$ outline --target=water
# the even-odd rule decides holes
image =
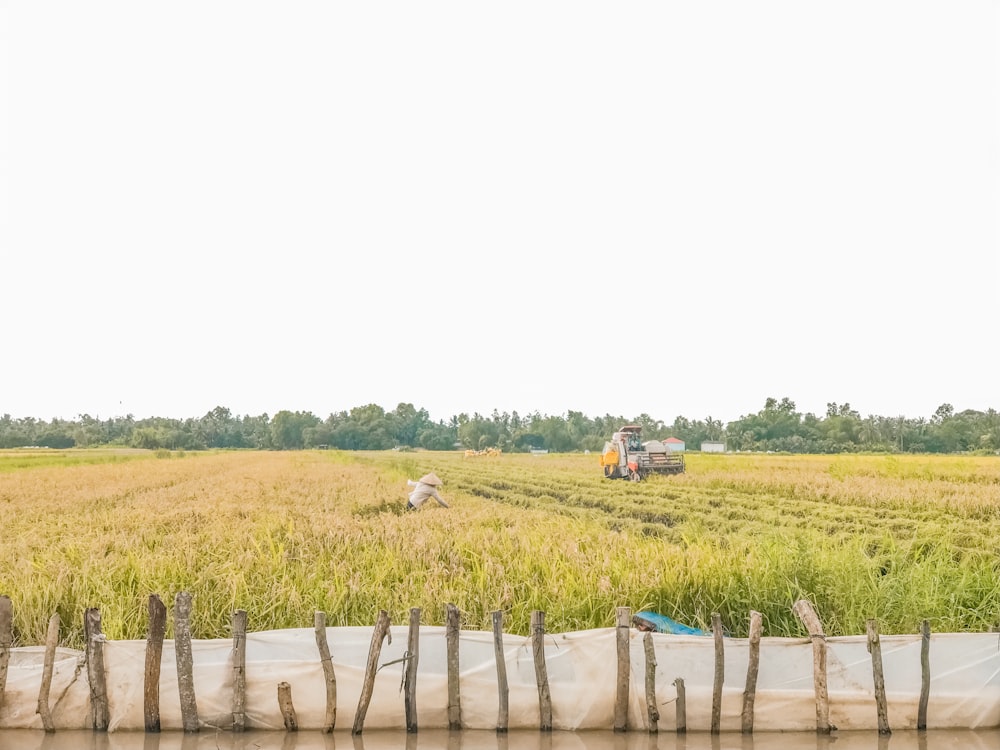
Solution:
[[[275,732],[248,731],[243,733],[203,731],[198,733],[165,732],[158,734],[135,732],[108,733],[74,730],[66,730],[48,734],[38,730],[0,730],[0,750],[988,750],[1000,749],[1000,729],[900,731],[887,736],[879,736],[877,732],[835,732],[829,736],[807,732],[779,733],[757,733],[749,737],[730,732],[717,735],[701,732],[648,734],[640,732],[615,733],[608,731],[577,732],[520,730],[501,735],[489,730],[473,731],[424,730],[414,734],[397,731],[373,731],[353,736],[349,730],[325,734],[317,731]]]

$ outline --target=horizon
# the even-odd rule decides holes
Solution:
[[[218,404],[205,412],[180,416],[159,414],[141,415],[130,413],[107,415],[80,413],[70,418],[58,416],[44,417],[37,415],[17,415],[0,410],[0,417],[9,417],[14,420],[31,419],[48,422],[56,421],[73,422],[85,417],[101,421],[133,418],[137,421],[156,419],[176,420],[199,419],[206,417],[217,408],[227,409],[233,419],[256,418],[266,416],[270,419],[279,412],[308,413],[322,420],[374,405],[380,408],[387,414],[394,412],[400,405],[409,405],[419,412],[428,410],[416,403],[403,401],[391,407],[378,404],[363,404],[323,414],[307,409],[278,409],[274,411],[250,412],[239,412],[223,404]],[[765,409],[764,403],[758,409],[747,411],[732,419],[723,419],[710,414],[701,416],[686,414],[677,414],[670,421],[649,412],[629,415],[605,413],[590,413],[577,409],[572,409],[556,414],[535,410],[526,411],[516,410],[504,411],[492,409],[488,412],[460,411],[443,418],[434,418],[428,411],[428,420],[436,424],[446,423],[464,414],[470,418],[477,414],[484,419],[490,420],[495,410],[502,416],[517,414],[522,420],[537,414],[543,417],[566,418],[569,412],[579,413],[591,420],[612,417],[624,420],[635,420],[644,415],[669,427],[680,418],[703,422],[711,419],[720,421],[724,426],[748,416],[754,416]],[[862,420],[871,417],[912,420],[929,419],[935,415],[937,408],[928,415],[893,414],[873,412],[860,412],[849,402],[836,402],[837,406],[850,406],[853,411],[857,411]],[[826,418],[826,408],[820,411],[803,410],[794,399],[790,397],[775,397],[779,403],[786,398],[795,404],[795,411],[804,417],[810,415],[821,419]],[[970,407],[961,409],[946,401],[938,406],[951,405],[955,415],[972,412],[984,414],[997,411],[996,407],[991,406],[980,408]]]

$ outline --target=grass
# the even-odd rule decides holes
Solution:
[[[864,633],[866,619],[878,618],[881,633],[916,632],[923,618],[937,631],[987,631],[1000,620],[1000,460],[980,457],[689,455],[687,474],[635,483],[605,480],[593,455],[465,457],[459,453],[242,452],[176,455],[161,461],[152,452],[101,458],[90,452],[62,451],[16,466],[0,454],[0,592],[13,600],[16,644],[42,644],[50,614],[60,613],[63,645],[80,646],[84,610],[98,606],[108,638],[145,639],[148,596],[157,593],[170,608],[177,593],[188,590],[194,597],[192,631],[196,638],[229,637],[232,610],[245,609],[252,630],[311,626],[315,610],[325,611],[329,625],[371,625],[382,608],[399,624],[418,606],[426,624],[442,624],[446,603],[461,609],[463,628],[490,630],[492,611],[504,610],[507,631],[527,634],[532,610],[546,611],[546,628],[553,632],[612,626],[617,606],[654,610],[705,629],[716,611],[731,634],[745,635],[751,608],[763,614],[765,635],[803,635],[805,630],[790,609],[798,597],[812,600],[829,635]],[[407,480],[432,470],[444,479],[449,511],[432,504],[417,513],[404,512]]]

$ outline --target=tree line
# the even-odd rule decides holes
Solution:
[[[679,415],[670,425],[645,414],[630,418],[615,416],[589,417],[575,410],[556,416],[534,412],[522,417],[519,413],[459,414],[446,421],[431,421],[427,411],[402,402],[389,412],[374,403],[331,414],[324,420],[308,411],[238,416],[220,405],[199,418],[176,419],[157,417],[137,419],[132,415],[102,419],[84,413],[75,420],[0,417],[0,449],[36,446],[59,449],[110,446],[173,450],[243,449],[280,450],[327,448],[350,450],[422,449],[442,450],[498,448],[508,452],[526,452],[534,448],[557,452],[600,451],[613,432],[625,424],[640,424],[645,439],[674,437],[684,441],[688,450],[698,450],[704,441],[722,441],[728,450],[805,453],[878,452],[915,453],[1000,453],[1000,413],[993,409],[956,411],[945,402],[928,418],[861,415],[848,404],[827,403],[826,414],[801,413],[788,397],[780,399],[768,398],[761,410],[727,423],[709,417],[697,421]]]

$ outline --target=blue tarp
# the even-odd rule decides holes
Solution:
[[[653,612],[644,611],[637,613],[633,616],[633,622],[642,629],[660,633],[694,635],[709,635],[705,631],[680,623],[664,615]]]

